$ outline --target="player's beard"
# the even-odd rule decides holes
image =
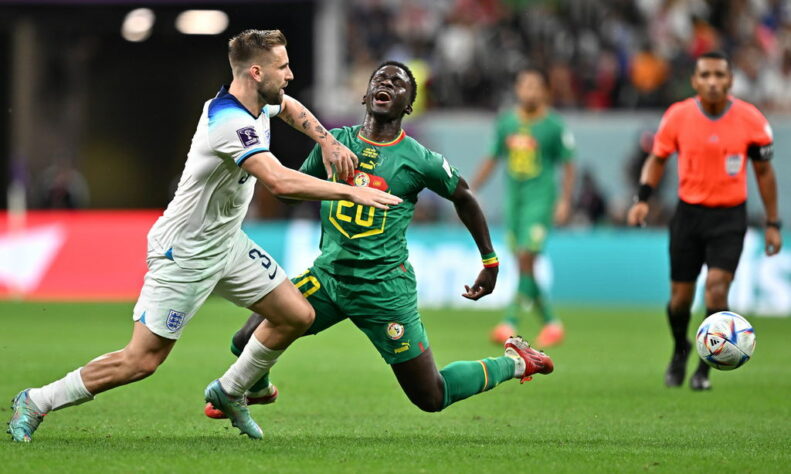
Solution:
[[[271,105],[278,105],[282,103],[283,97],[283,89],[274,85],[270,82],[265,82],[260,84],[257,91],[259,96],[263,101],[265,103]]]

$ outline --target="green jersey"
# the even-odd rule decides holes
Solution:
[[[558,164],[572,159],[574,152],[574,138],[559,115],[551,110],[540,120],[530,122],[524,121],[515,109],[501,115],[496,122],[496,136],[492,154],[497,159],[507,159],[508,188],[513,199],[522,199],[524,195],[530,201],[541,201],[552,207],[556,194],[555,169]]]
[[[398,268],[408,260],[406,230],[413,216],[418,193],[426,187],[448,200],[453,195],[459,180],[458,173],[443,156],[426,148],[403,132],[392,142],[380,143],[369,140],[359,134],[361,125],[331,130],[333,135],[357,155],[360,164],[348,184],[373,187],[401,197],[404,202],[385,211],[371,206],[363,206],[347,201],[323,201],[321,205],[321,254],[314,263],[315,266],[335,276],[352,277],[370,280],[385,280],[399,275],[405,268]],[[320,148],[316,146],[299,169],[303,172],[322,179],[326,176]]]

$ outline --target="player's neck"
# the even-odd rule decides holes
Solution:
[[[546,106],[540,105],[537,107],[532,109],[528,109],[522,106],[517,108],[518,114],[521,119],[527,121],[534,121],[538,120],[542,118],[546,115]]]
[[[247,87],[239,81],[233,79],[227,91],[236,98],[254,117],[258,116],[265,105],[254,88]]]
[[[401,134],[401,119],[383,120],[378,120],[373,116],[368,113],[365,117],[360,133],[361,135],[370,140],[378,142],[389,142],[396,139]]]

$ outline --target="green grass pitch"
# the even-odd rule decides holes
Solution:
[[[211,299],[192,321],[166,363],[149,379],[102,394],[92,403],[49,414],[29,446],[0,441],[0,472],[593,472],[788,472],[791,460],[791,319],[752,318],[758,340],[754,359],[736,372],[712,374],[713,391],[695,394],[687,388],[667,389],[661,381],[671,347],[662,309],[616,310],[559,308],[569,332],[565,345],[551,351],[557,371],[522,385],[512,380],[489,392],[461,402],[436,415],[421,412],[406,400],[391,372],[364,336],[347,322],[318,335],[300,340],[281,358],[272,375],[282,394],[275,405],[251,408],[266,434],[261,443],[239,436],[227,421],[208,420],[203,414],[202,390],[230,364],[229,338],[248,313],[222,301]],[[8,400],[20,389],[47,383],[98,355],[121,348],[129,338],[131,304],[78,304],[0,303],[0,396],[4,398],[0,415],[6,421],[10,415]],[[498,316],[495,312],[425,311],[424,318],[438,365],[501,354],[486,338]]]

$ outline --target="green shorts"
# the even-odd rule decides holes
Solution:
[[[514,209],[507,217],[507,235],[508,243],[512,250],[516,252],[521,251],[529,251],[535,253],[540,253],[544,248],[548,234],[551,228],[553,215],[552,206],[526,206],[521,209]]]
[[[314,266],[291,280],[316,311],[316,319],[305,334],[316,334],[348,318],[368,337],[388,364],[403,363],[416,357],[429,348],[428,338],[417,309],[417,293],[414,272],[408,263],[393,271],[399,273],[391,279],[372,281],[355,278],[334,276]]]

